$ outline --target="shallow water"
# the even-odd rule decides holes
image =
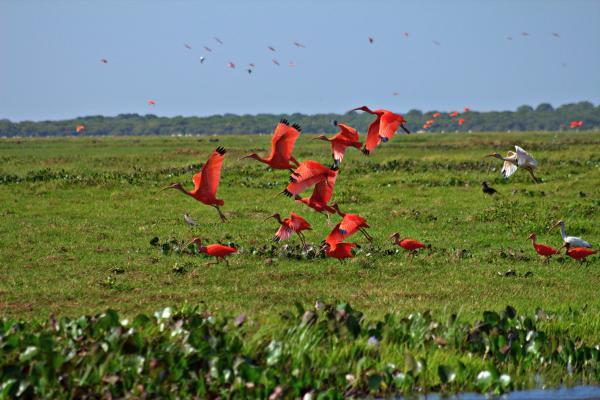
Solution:
[[[500,396],[491,396],[475,393],[466,393],[444,397],[438,394],[421,395],[413,397],[402,397],[397,399],[400,400],[483,400],[493,399],[510,400],[540,400],[544,399],[563,400],[585,400],[600,399],[600,386],[577,386],[569,388],[549,389],[537,389],[511,392]]]

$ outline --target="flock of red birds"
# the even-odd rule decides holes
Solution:
[[[302,132],[300,126],[283,119],[277,124],[272,137],[271,152],[267,157],[262,157],[256,153],[252,153],[239,159],[254,159],[274,169],[290,171],[289,185],[281,193],[324,215],[338,214],[342,219],[324,239],[321,249],[327,256],[341,260],[354,257],[353,249],[359,245],[344,241],[358,232],[362,233],[370,244],[374,240],[367,230],[369,226],[366,219],[357,214],[342,212],[337,202],[329,205],[344,154],[348,148],[362,149],[365,155],[371,154],[375,148],[391,139],[399,128],[409,134],[402,115],[383,109],[373,110],[363,105],[350,111],[361,110],[376,116],[368,128],[365,144],[360,142],[357,130],[348,125],[335,122],[340,130],[336,135],[329,137],[322,135],[313,139],[326,141],[330,143],[333,165],[329,167],[313,160],[299,161],[292,155],[296,141]],[[226,150],[222,147],[217,147],[199,172],[193,176],[194,189],[187,191],[181,183],[174,183],[162,189],[176,189],[202,203],[215,208],[222,222],[227,220],[221,209],[225,201],[216,197]],[[312,229],[310,223],[298,214],[292,212],[288,218],[282,218],[280,214],[276,213],[266,219],[273,218],[280,224],[273,240],[277,242],[287,240],[295,233],[298,237],[306,249],[306,243],[303,231]],[[580,260],[595,253],[589,244],[581,239],[566,236],[563,221],[559,221],[568,256]],[[219,244],[203,245],[200,238],[196,237],[189,243],[197,245],[198,252],[205,253],[216,258],[217,262],[236,252],[235,248]],[[419,249],[430,247],[415,239],[401,237],[400,233],[395,233],[389,237],[397,245],[408,251],[411,259]],[[536,237],[534,233],[529,237],[533,242],[535,250],[547,259],[560,251],[544,244],[536,244]],[[311,197],[301,197],[300,193],[312,188]],[[582,247],[569,246],[569,243],[583,243]]]

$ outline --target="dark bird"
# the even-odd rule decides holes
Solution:
[[[490,195],[494,195],[494,194],[498,193],[497,190],[487,185],[489,184],[485,181],[481,183],[483,193]]]

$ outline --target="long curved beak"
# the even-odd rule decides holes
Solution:
[[[406,132],[404,133],[410,134],[411,132],[406,128],[404,124],[401,124],[400,127]]]
[[[265,221],[271,218],[275,218],[274,215],[272,215],[268,217],[263,220]]]
[[[248,158],[252,157],[250,156],[252,155],[247,155],[245,156],[244,156],[238,159],[238,160],[242,160]]]
[[[547,232],[549,232],[553,230],[555,228],[561,224],[559,222],[555,224],[550,227]]]

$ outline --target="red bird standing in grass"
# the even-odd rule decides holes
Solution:
[[[335,258],[342,262],[342,260],[348,258],[352,258],[355,256],[352,251],[352,249],[357,247],[357,243],[339,243],[334,246],[326,242],[321,249],[326,252],[325,253],[327,257]]]
[[[540,255],[544,257],[544,262],[549,262],[551,256],[560,253],[560,251],[548,245],[536,243],[537,237],[535,233],[531,233],[528,237],[528,240],[531,240],[534,248],[536,252]]]
[[[408,134],[410,134],[410,132],[405,126],[406,121],[403,116],[384,109],[372,110],[368,106],[363,106],[350,110],[351,111],[361,110],[377,116],[375,120],[370,124],[367,133],[366,145],[363,148],[363,153],[367,155],[378,146],[381,141],[386,142],[393,137],[399,126]]]
[[[206,265],[217,264],[222,260],[229,266],[229,264],[225,257],[226,257],[238,251],[235,248],[219,244],[211,244],[203,247],[200,237],[195,237],[188,244],[188,246],[193,243],[197,244],[197,249],[199,253],[203,253],[216,258],[216,263],[209,263]]]
[[[399,233],[395,233],[389,237],[390,239],[394,239],[394,243],[405,249],[409,251],[411,260],[419,249],[427,247],[425,244],[417,240],[408,238],[401,238]]]
[[[373,239],[371,235],[365,230],[370,227],[364,218],[356,214],[343,213],[339,208],[338,204],[335,203],[331,205],[342,218],[343,218],[341,222],[336,225],[324,241],[332,246],[332,247],[359,231],[363,234],[368,241],[372,243]]]
[[[298,235],[302,243],[303,247],[306,247],[306,244],[304,236],[302,232],[304,230],[312,230],[311,226],[305,219],[294,213],[291,213],[289,218],[281,219],[280,213],[276,213],[266,219],[272,218],[276,219],[281,226],[276,233],[273,239],[276,242],[283,241],[287,239],[294,233]]]
[[[592,255],[597,253],[597,251],[590,248],[582,247],[571,247],[567,244],[566,243],[563,247],[567,248],[566,249],[566,254],[570,257],[576,260],[582,261],[586,258]]]
[[[273,134],[272,141],[271,152],[268,158],[263,158],[255,153],[250,154],[241,158],[241,159],[252,158],[268,165],[273,169],[292,169],[300,164],[292,155],[295,143],[301,133],[301,129],[299,125],[295,124],[291,126],[287,120],[283,119],[277,125]],[[294,165],[290,164],[291,161]]]
[[[202,203],[215,207],[222,221],[227,221],[224,215],[219,208],[224,205],[224,201],[216,198],[216,193],[219,185],[223,161],[226,150],[222,147],[218,147],[211,155],[200,171],[193,176],[194,188],[191,192],[184,189],[181,183],[175,183],[160,190],[172,189],[176,189]]]
[[[314,138],[314,140],[321,140],[331,142],[332,155],[334,160],[334,166],[339,167],[342,160],[348,147],[354,147],[358,149],[362,148],[362,144],[359,140],[359,134],[353,127],[334,121],[334,125],[338,126],[340,130],[337,134],[330,138],[324,135],[319,136]]]

